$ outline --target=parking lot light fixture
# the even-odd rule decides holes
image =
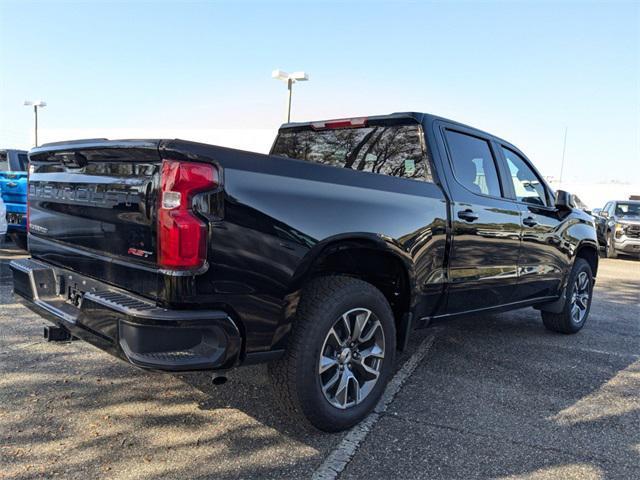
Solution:
[[[24,100],[24,106],[33,106],[35,122],[35,147],[39,146],[38,145],[38,108],[42,108],[46,106],[46,102],[40,100],[38,101]]]
[[[287,115],[286,113],[287,123],[291,122],[290,121],[291,108],[292,94],[292,86],[295,82],[300,81],[308,81],[309,77],[307,73],[301,71],[295,72],[290,74],[281,70],[277,69],[272,72],[272,78],[280,80],[287,83],[288,92],[287,109]]]

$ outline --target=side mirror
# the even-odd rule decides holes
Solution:
[[[556,193],[555,203],[555,207],[562,210],[570,210],[574,208],[573,195],[568,192],[559,189]]]
[[[608,211],[603,210],[600,212],[600,216],[604,218],[608,218],[609,216],[609,215]]]

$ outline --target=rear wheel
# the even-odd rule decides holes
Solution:
[[[338,431],[351,427],[360,421],[375,407],[391,374],[395,355],[395,326],[390,306],[382,293],[370,284],[357,279],[339,276],[331,276],[314,280],[304,289],[296,314],[293,329],[285,357],[269,366],[275,393],[285,410],[309,422],[317,428],[326,431]]]
[[[569,334],[578,332],[585,324],[589,314],[593,290],[593,276],[590,266],[587,261],[577,257],[568,280],[565,304],[561,313],[541,312],[543,321],[546,328],[553,331]]]

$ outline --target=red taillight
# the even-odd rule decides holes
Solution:
[[[317,130],[331,129],[348,128],[356,128],[365,127],[367,124],[367,117],[361,117],[359,118],[345,119],[324,121],[320,122],[315,122],[311,124],[312,129]]]
[[[161,177],[161,184],[158,214],[158,264],[163,267],[174,269],[191,269],[200,267],[204,264],[206,257],[206,241],[207,231],[205,223],[194,214],[192,208],[192,200],[194,195],[200,192],[215,189],[218,185],[218,171],[213,165],[200,163],[164,160],[162,164]]]

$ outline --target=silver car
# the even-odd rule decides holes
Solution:
[[[600,244],[606,246],[607,257],[614,258],[620,253],[625,254],[640,255],[640,201],[635,200],[619,201],[609,201],[602,210],[597,213],[596,221],[597,225],[597,231]]]

